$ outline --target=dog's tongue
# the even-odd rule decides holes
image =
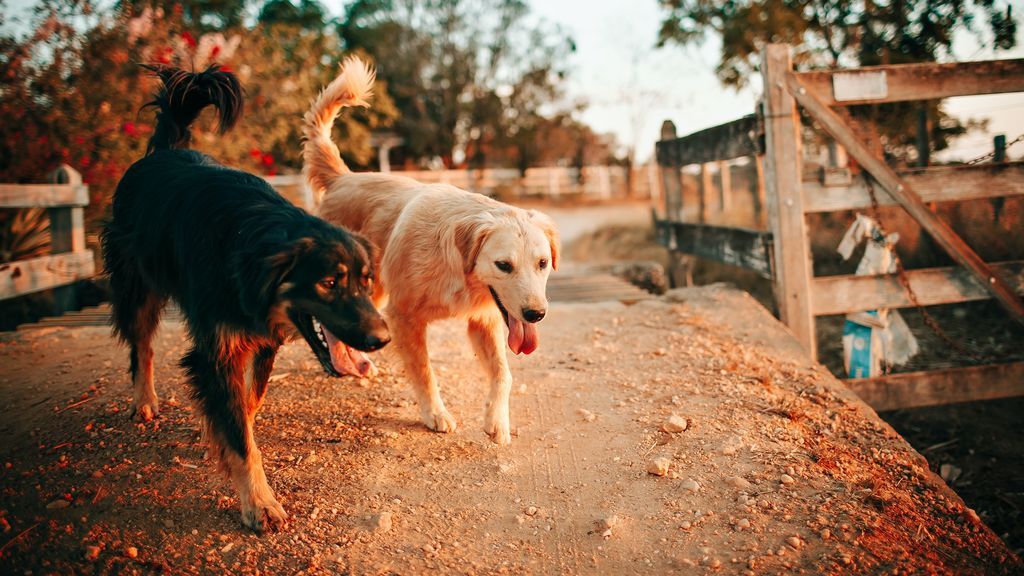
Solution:
[[[371,375],[375,368],[372,362],[364,353],[350,348],[343,343],[324,327],[323,331],[327,341],[333,367],[341,375],[353,375],[359,377],[366,377]]]
[[[522,353],[527,355],[533,352],[538,347],[538,338],[536,326],[537,325],[521,321],[509,314],[507,315],[509,332],[507,342],[510,349],[516,354]]]

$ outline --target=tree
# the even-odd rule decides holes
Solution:
[[[21,38],[0,27],[0,116],[19,119],[15,122],[0,122],[0,182],[38,182],[60,163],[67,163],[79,171],[90,188],[89,220],[103,214],[117,182],[129,165],[142,156],[155,119],[151,110],[141,108],[152,96],[158,84],[138,63],[174,64],[200,69],[216,61],[238,73],[248,96],[243,120],[228,137],[219,137],[213,128],[212,110],[201,118],[194,132],[195,146],[227,164],[261,174],[301,169],[299,121],[318,90],[335,76],[341,54],[338,38],[320,25],[307,29],[298,24],[266,22],[250,29],[242,27],[204,34],[191,29],[183,13],[165,13],[159,8],[145,8],[138,12],[124,5],[99,14],[78,1],[68,0],[58,10],[40,11],[31,34]],[[377,87],[372,110],[344,114],[338,123],[338,145],[347,160],[357,167],[372,161],[369,132],[392,121],[396,113],[383,82]],[[81,25],[83,5],[94,16]]]
[[[475,167],[485,165],[487,150],[508,145],[508,136],[534,122],[543,108],[557,102],[566,73],[562,63],[574,47],[570,39],[556,27],[534,20],[523,0],[357,0],[348,6],[338,29],[348,48],[366,51],[379,65],[379,75],[387,81],[401,115],[395,130],[405,139],[405,154],[418,159],[440,157],[450,166],[460,154],[471,151],[468,159]]]
[[[954,33],[961,28],[975,32],[983,43],[997,50],[1015,47],[1017,26],[1012,13],[1011,0],[756,0],[660,0],[664,13],[659,36],[659,46],[670,44],[691,45],[699,42],[709,34],[718,34],[723,42],[716,74],[724,85],[743,87],[758,70],[759,53],[768,42],[784,42],[795,46],[794,64],[801,69],[878,65],[936,61],[952,56]],[[923,105],[931,120],[931,140],[937,150],[946,147],[949,139],[965,133],[969,127],[943,113],[938,102],[856,107],[850,111],[856,118],[869,120],[877,124],[887,155],[905,160],[912,155],[917,113]],[[984,19],[984,26],[979,28],[978,19]]]

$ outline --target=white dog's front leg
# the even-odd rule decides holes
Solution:
[[[430,365],[426,342],[426,326],[422,324],[410,325],[403,322],[390,322],[393,346],[397,348],[403,360],[407,375],[411,381],[419,404],[422,420],[427,427],[438,432],[454,432],[458,426],[454,418],[448,411],[440,395],[434,374]]]
[[[490,388],[485,413],[484,429],[494,442],[500,445],[507,445],[511,443],[510,409],[509,400],[512,383],[512,378],[503,343],[500,319],[492,317],[469,319],[468,332],[476,354],[488,375]]]

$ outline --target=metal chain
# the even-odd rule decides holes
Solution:
[[[929,329],[948,345],[960,353],[976,361],[984,361],[992,359],[989,355],[970,349],[956,341],[945,332],[934,318],[920,302],[916,293],[912,287],[901,259],[893,247],[892,255],[896,266],[897,279],[907,294],[910,301],[920,314],[923,322]],[[872,216],[883,230],[886,229],[881,220],[880,207],[876,195],[871,175],[865,172],[863,176],[871,201]],[[1018,140],[1024,139],[1023,134]]]
[[[968,161],[964,164],[968,165],[972,165],[980,163],[995,157],[996,151],[993,151]],[[1021,134],[1013,140],[1009,142],[1005,145],[1004,150],[1007,150],[1014,145],[1023,141],[1024,141],[1024,134]]]

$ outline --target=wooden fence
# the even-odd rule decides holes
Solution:
[[[80,279],[91,277],[94,273],[93,252],[86,248],[83,209],[89,202],[88,186],[82,184],[81,176],[69,166],[63,166],[54,172],[51,184],[22,185],[0,184],[0,209],[48,208],[49,214],[49,231],[51,242],[51,254],[44,256],[0,264],[0,300],[16,297],[36,292],[68,285]]]
[[[1024,195],[1024,163],[1012,163],[932,168],[897,173],[878,157],[834,107],[970,95],[1024,91],[1024,60],[884,66],[824,72],[794,73],[788,45],[768,45],[762,57],[763,99],[758,114],[678,139],[668,129],[657,149],[665,190],[664,218],[655,220],[663,242],[676,251],[750,268],[773,280],[780,317],[812,356],[816,357],[815,317],[915,305],[895,275],[814,277],[806,219],[808,213],[871,208],[869,185],[875,190],[879,205],[900,205],[958,265],[907,271],[907,279],[922,305],[947,304],[994,297],[1014,319],[1023,322],[1024,261],[985,263],[926,203]],[[680,168],[684,165],[719,162],[742,156],[754,156],[768,211],[768,232],[681,222]],[[887,409],[1024,394],[1024,363],[1016,363],[848,380],[851,387],[876,408]],[[804,181],[801,127],[798,105],[862,168],[856,178],[847,170],[822,170],[819,181]],[[700,217],[705,215],[706,184],[702,185]]]
[[[617,198],[649,198],[658,200],[661,194],[657,165],[652,164],[629,168],[618,166],[587,166],[582,168],[582,177],[578,168],[558,167],[540,167],[527,169],[525,176],[516,169],[394,171],[390,173],[408,177],[427,183],[442,183],[504,199],[595,200],[607,200]],[[266,178],[275,188],[297,205],[310,209],[313,204],[313,198],[301,175],[281,175]]]

